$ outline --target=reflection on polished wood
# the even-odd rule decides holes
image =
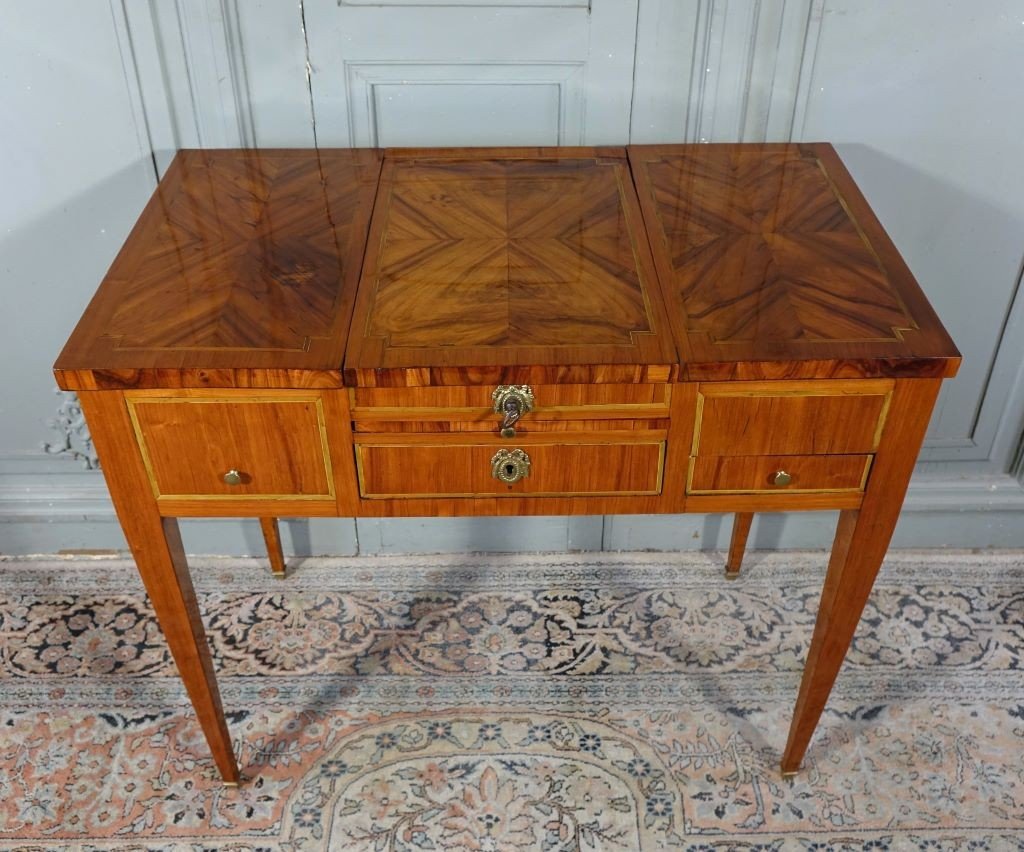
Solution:
[[[419,371],[410,379],[403,368],[489,365],[509,367],[627,364],[664,367],[667,379],[675,357],[624,149],[552,157],[548,151],[529,159],[479,148],[459,156],[407,152],[384,163],[346,364],[355,384],[368,373],[380,384],[382,371],[392,375],[395,384],[423,384]],[[630,381],[631,370],[619,380]]]
[[[632,146],[629,153],[686,376],[695,379],[844,377],[862,375],[952,375],[954,346],[908,269],[830,144]]]
[[[842,510],[834,551],[782,766],[788,773],[800,766],[889,542],[941,379],[955,373],[960,355],[830,145],[701,145],[624,148],[438,149],[384,151],[189,151],[178,154],[54,367],[60,387],[79,391],[121,523],[220,772],[230,782],[239,777],[174,517],[259,517],[274,572],[285,571],[277,516],[371,517],[735,512],[727,576],[738,574],[754,511]],[[505,431],[491,399],[498,385],[529,385],[533,404]]]
[[[380,152],[363,150],[306,151],[302,150],[232,151],[179,151],[62,353],[56,369],[64,387],[88,389],[98,387],[331,386],[327,372],[339,373],[381,160]]]

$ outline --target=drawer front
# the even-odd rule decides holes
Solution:
[[[688,494],[745,493],[863,492],[873,455],[833,455],[828,456],[702,456],[691,458],[687,490]]]
[[[822,382],[721,383],[700,384],[699,397],[692,455],[703,456],[807,455],[872,453],[877,449],[893,385],[891,381],[851,381]]]
[[[485,418],[474,420],[419,420],[397,421],[354,421],[353,432],[374,434],[417,433],[449,434],[458,433],[472,433],[481,438],[494,437],[499,433],[500,421],[492,414]],[[532,420],[528,417],[515,425],[516,436],[547,435],[569,433],[602,433],[612,431],[634,431],[667,430],[670,424],[669,419],[597,420]]]
[[[482,444],[356,444],[360,494],[366,498],[415,497],[479,497],[618,495],[651,495],[660,493],[665,442],[646,443],[601,443],[549,444],[502,442]],[[509,484],[494,477],[493,464],[498,451],[523,452],[529,465],[529,474]]]
[[[235,499],[333,499],[334,493],[321,399],[309,393],[274,397],[200,396],[193,398],[125,395],[137,437],[156,497],[170,499],[230,500]]]
[[[358,388],[351,391],[352,416],[356,431],[490,431],[498,434],[502,417],[494,411],[493,395],[496,385],[414,388]],[[516,426],[517,430],[538,432],[564,430],[567,422],[616,420],[621,424],[614,428],[632,428],[627,424],[668,417],[671,388],[668,384],[528,385],[533,407],[522,415]]]

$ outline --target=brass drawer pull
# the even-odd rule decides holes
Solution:
[[[231,469],[224,474],[223,479],[224,483],[232,486],[242,484],[243,480],[243,474],[239,471],[235,469]]]
[[[507,439],[515,436],[515,424],[534,407],[534,396],[530,385],[499,385],[492,393],[493,411],[503,417],[500,427],[500,434]]]
[[[521,449],[508,450],[502,448],[491,458],[492,477],[507,484],[512,484],[530,475],[531,461],[527,453]]]
[[[784,470],[779,470],[773,474],[770,480],[772,485],[780,487],[788,486],[792,481],[792,475]]]

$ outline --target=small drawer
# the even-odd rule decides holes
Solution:
[[[702,383],[699,389],[697,414],[692,456],[714,456],[853,454],[873,453],[877,448],[887,411],[893,384],[890,380],[849,380],[823,383],[799,382]]]
[[[373,431],[376,424],[398,424],[388,427],[389,431],[466,431],[465,427],[455,424],[475,424],[473,430],[498,432],[502,418],[495,410],[495,394],[504,389],[514,389],[521,393],[519,400],[529,399],[528,407],[522,411],[517,426],[535,431],[557,431],[560,423],[588,420],[616,420],[624,423],[668,417],[671,388],[668,384],[567,384],[563,385],[482,385],[411,388],[356,388],[351,391],[351,412],[357,431]],[[451,426],[421,427],[421,423],[452,424]]]
[[[873,455],[856,455],[810,456],[707,456],[691,457],[687,490],[688,494],[815,492],[858,492],[864,489]]]
[[[126,395],[130,415],[156,497],[175,500],[288,499],[333,499],[334,493],[321,399],[316,394],[236,395],[155,396],[142,392]]]
[[[482,497],[620,495],[651,495],[660,493],[665,445],[663,441],[647,443],[594,443],[556,444],[499,442],[481,444],[356,444],[360,494],[365,498]],[[496,474],[514,481],[502,481]]]

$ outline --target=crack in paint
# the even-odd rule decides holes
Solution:
[[[306,23],[304,0],[298,0],[301,32],[304,44],[305,64],[305,73],[310,109],[310,116],[314,148],[319,149],[315,105],[313,96],[312,79],[313,70],[310,59],[310,49]]]

